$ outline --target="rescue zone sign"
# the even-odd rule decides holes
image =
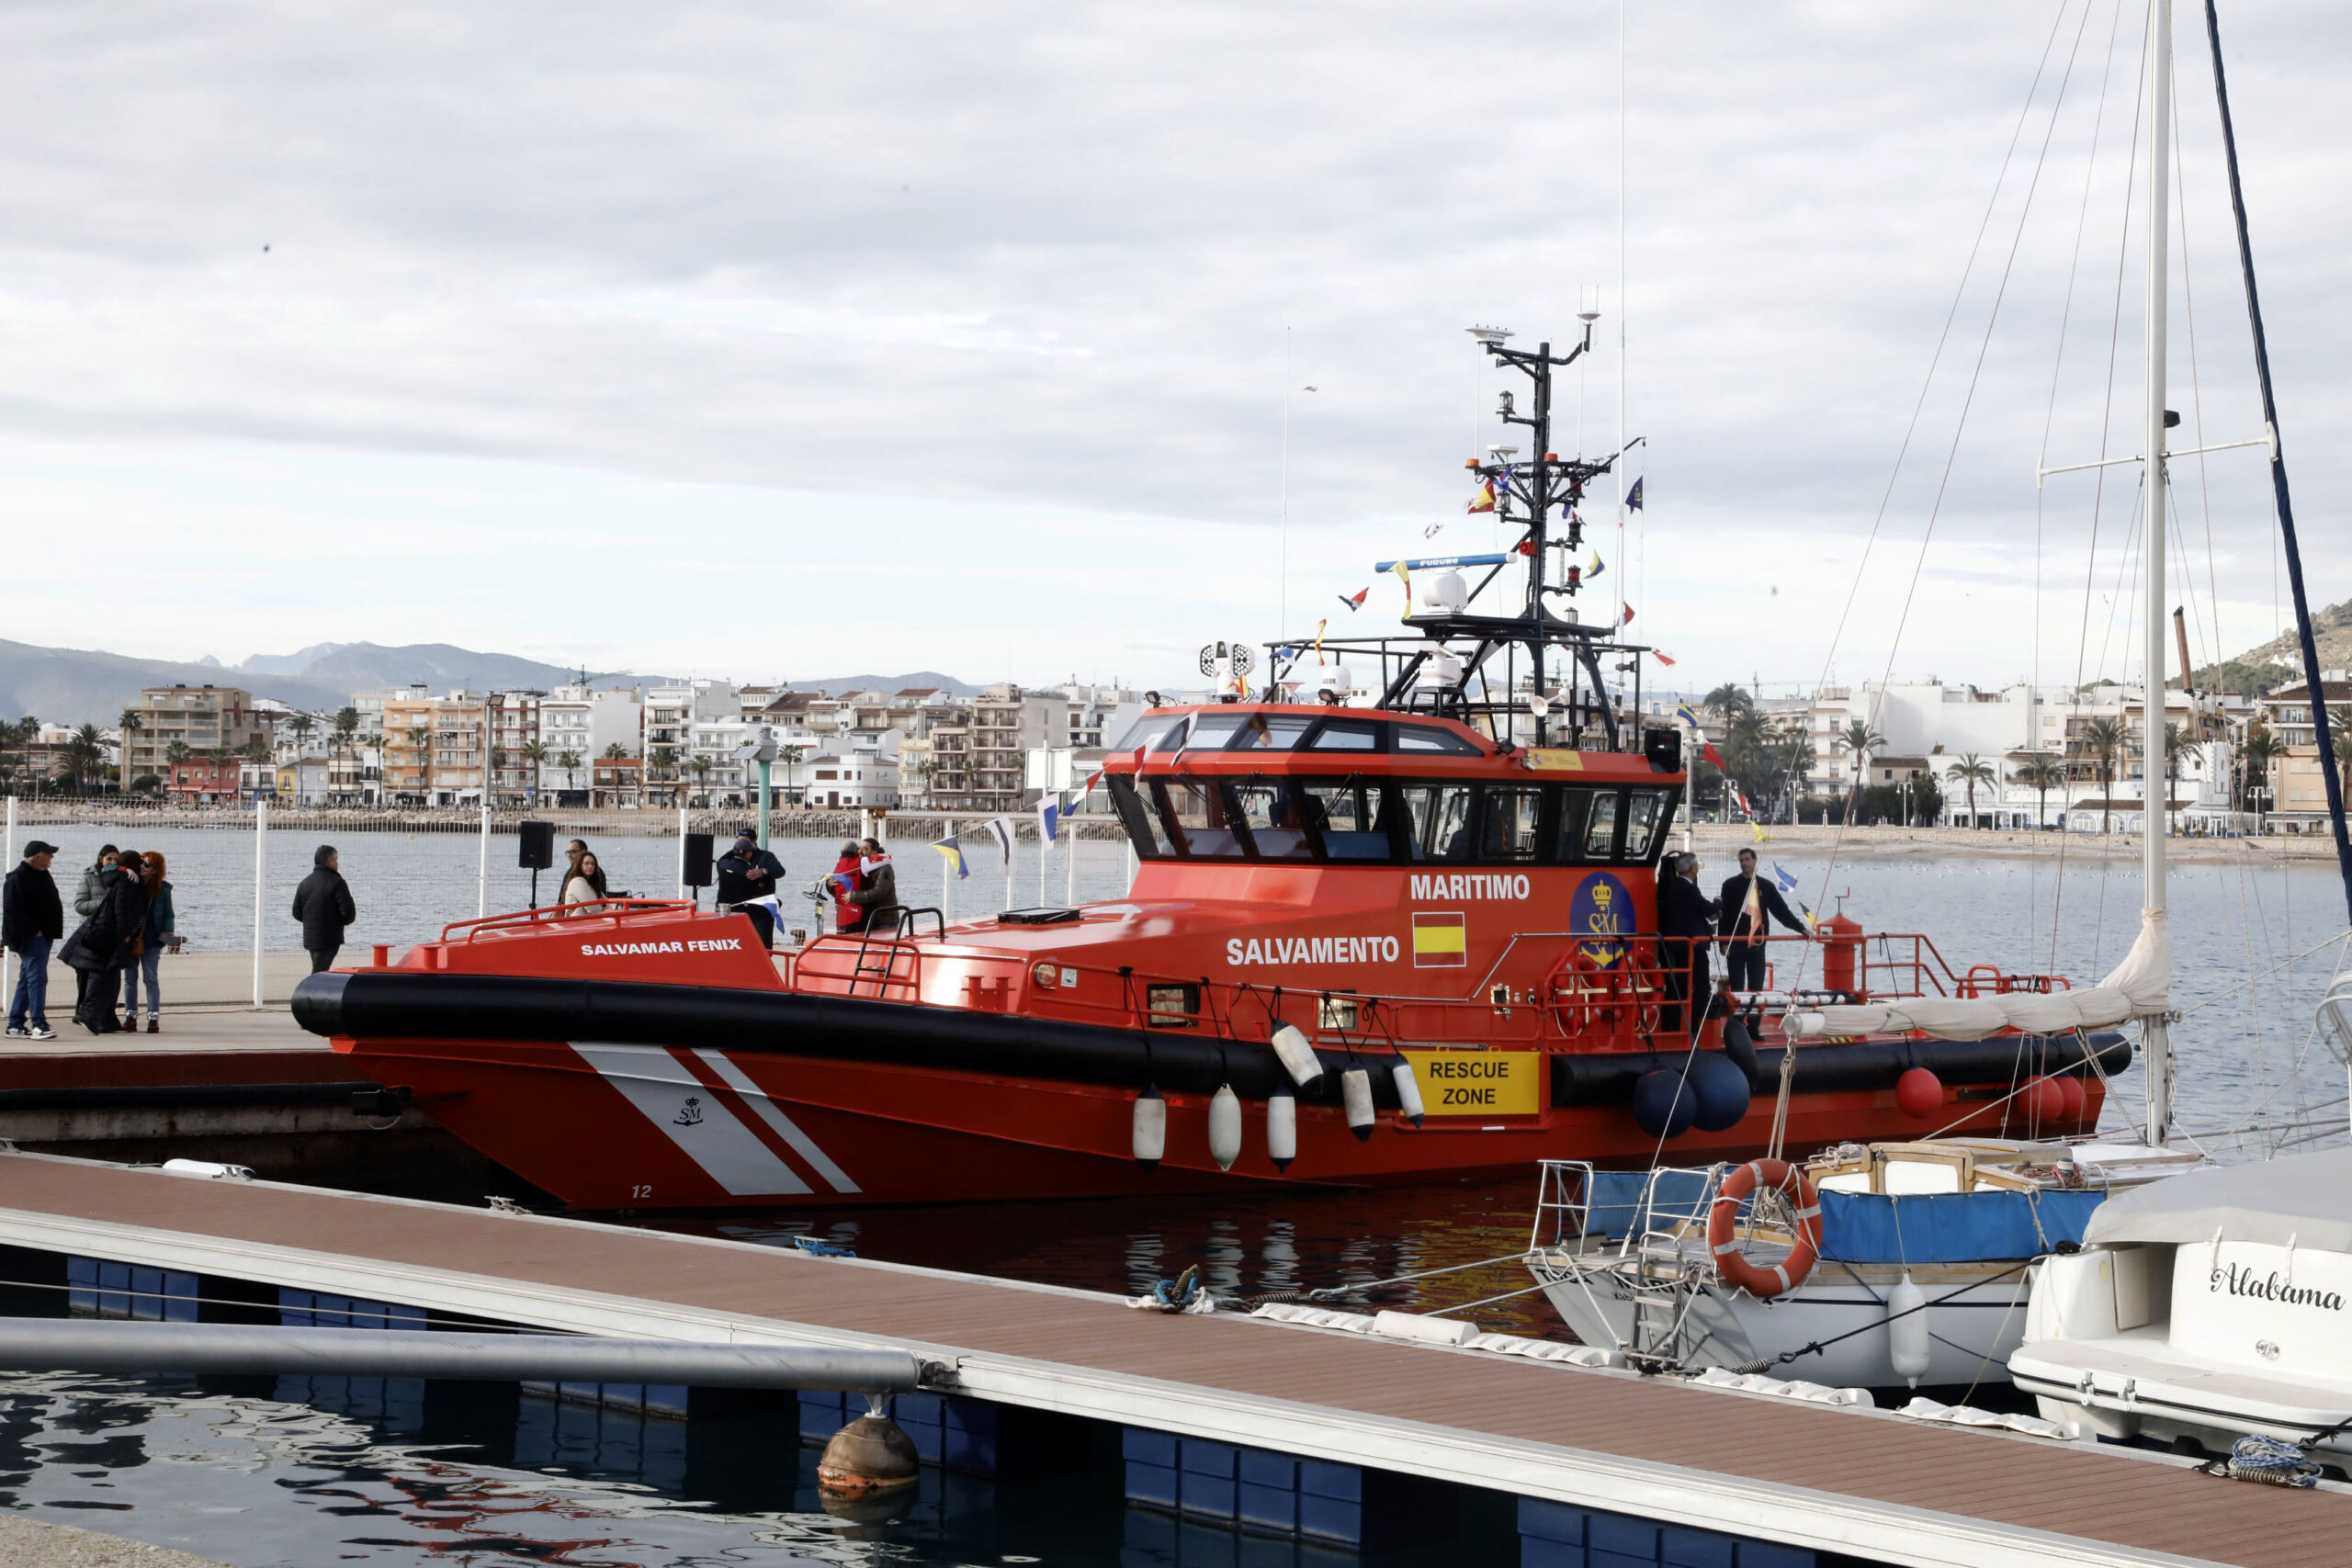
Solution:
[[[1429,1116],[1532,1115],[1541,1113],[1544,1053],[1535,1051],[1404,1050],[1400,1053],[1412,1067]]]

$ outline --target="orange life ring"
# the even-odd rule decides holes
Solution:
[[[1802,1168],[1775,1158],[1749,1162],[1726,1176],[1710,1209],[1706,1236],[1720,1281],[1760,1299],[1770,1299],[1792,1289],[1805,1279],[1818,1258],[1823,1229],[1817,1194]],[[1760,1188],[1780,1191],[1794,1201],[1796,1223],[1795,1244],[1786,1260],[1765,1269],[1750,1263],[1738,1250],[1733,1236],[1739,1203]]]

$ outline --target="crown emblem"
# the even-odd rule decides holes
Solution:
[[[1594,903],[1597,908],[1606,910],[1610,906],[1613,897],[1614,889],[1609,883],[1602,881],[1594,883],[1592,889]]]

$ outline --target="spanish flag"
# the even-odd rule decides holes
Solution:
[[[1495,480],[1490,477],[1484,481],[1476,493],[1467,506],[1467,512],[1472,514],[1495,512],[1497,504],[1497,490]]]
[[[1416,912],[1412,915],[1413,959],[1415,967],[1467,967],[1465,915],[1458,912]]]

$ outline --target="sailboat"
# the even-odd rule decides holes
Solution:
[[[2108,1205],[2086,1224],[2084,1250],[2035,1265],[2024,1344],[2008,1359],[2014,1382],[2034,1393],[2044,1416],[2081,1421],[2109,1439],[2168,1442],[2185,1450],[2227,1449],[2231,1474],[2304,1485],[2318,1478],[2324,1450],[2339,1472],[2352,1462],[2352,1151],[2337,1150],[2191,1173]],[[2206,17],[2282,544],[2289,570],[2332,823],[2352,917],[2352,849],[2294,526],[2248,229],[2214,0],[2206,0]],[[2148,452],[2165,454],[2165,136],[2151,137],[2149,201]],[[2174,1076],[2164,1016],[2147,1020],[2147,1142],[2161,1146],[2170,1125]],[[2150,0],[2150,92],[2155,127],[2171,125],[2172,0]],[[2165,486],[2147,483],[2150,667],[2159,669]],[[2352,1062],[2352,998],[2339,986],[2320,1006],[2319,1028],[2341,1057]],[[2154,930],[2161,933],[2163,839],[2149,835],[2147,871]]]
[[[1774,1157],[1750,1164],[1611,1174],[1555,1161],[1546,1165],[1528,1262],[1548,1298],[1579,1337],[1659,1369],[1769,1372],[1869,1386],[1977,1382],[2010,1367],[2056,1420],[2097,1405],[2116,1413],[2102,1429],[2138,1431],[2134,1387],[2109,1337],[2162,1336],[2164,1299],[2186,1302],[2216,1280],[2276,1277],[2224,1259],[2225,1219],[2203,1248],[2173,1247],[2177,1203],[2164,1195],[2229,1178],[2188,1175],[2209,1162],[2171,1142],[2177,1063],[2171,1037],[2165,840],[2160,814],[2150,810],[2143,837],[2143,908],[2133,947],[2097,987],[1824,1005],[1790,1000],[1781,1029],[1791,1042],[1864,1033],[1966,1041],[2010,1031],[2045,1037],[2137,1021],[2147,1097],[2139,1139],[2071,1144],[1940,1139],[1832,1150],[1800,1168]],[[2143,464],[2146,755],[2161,757],[2166,588],[2166,460],[2191,453],[2166,450],[2166,337],[2168,145],[2163,130],[2148,138],[2144,454],[2111,462]],[[2267,429],[2262,438],[2193,450],[2267,445],[2318,729],[2326,729],[2231,135],[2228,157]],[[2171,127],[2171,0],[2150,0],[2147,89],[2153,127]],[[2322,760],[2352,908],[2352,860],[2333,750],[2324,733]],[[2245,1334],[2228,1357],[2284,1355],[2271,1337]],[[2241,1245],[2276,1247],[2278,1225],[2255,1224]],[[2164,1247],[2162,1258],[2110,1256],[2103,1239],[2119,1247]],[[2077,1332],[2100,1340],[2072,1354],[2059,1344]],[[2344,1055],[2352,1063],[2352,998],[2347,998]],[[2210,1336],[2209,1313],[2183,1331]],[[2218,76],[2219,24],[2208,1]],[[2344,1295],[2352,1298],[2352,1256],[2346,1257]],[[2109,1193],[2143,1189],[2113,1206]]]

